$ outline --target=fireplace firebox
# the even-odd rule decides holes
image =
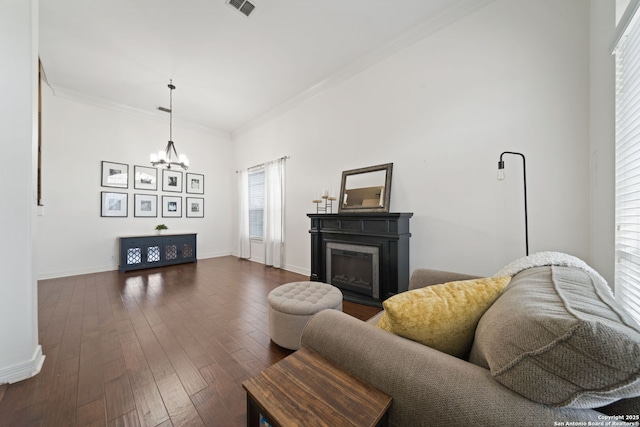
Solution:
[[[327,242],[326,247],[326,273],[330,283],[343,289],[364,295],[367,297],[377,299],[379,298],[379,248],[375,246],[370,246],[355,244],[348,244],[333,242]]]
[[[409,219],[412,213],[350,213],[348,214],[307,214],[311,219],[311,280],[329,283],[341,289],[346,300],[376,306],[381,306],[382,301],[395,294],[407,290],[409,278]]]

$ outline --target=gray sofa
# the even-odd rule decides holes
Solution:
[[[482,426],[539,426],[586,425],[589,421],[603,425],[610,421],[620,422],[621,417],[637,423],[636,415],[640,414],[640,398],[623,399],[611,404],[611,396],[606,406],[595,409],[585,409],[573,407],[556,407],[531,400],[499,382],[487,366],[478,366],[488,363],[481,360],[474,363],[447,354],[375,327],[380,313],[366,323],[336,310],[326,310],[319,313],[309,321],[303,332],[302,345],[310,347],[343,368],[389,394],[393,399],[389,412],[389,424],[393,426],[477,425]],[[473,278],[473,276],[434,270],[420,269],[413,272],[409,288],[413,289],[446,282]],[[521,287],[559,274],[550,268],[541,267],[516,274],[507,288],[489,310],[509,294],[508,289],[518,281]],[[475,342],[471,357],[482,360],[482,356],[472,354],[477,351]],[[637,376],[630,387],[627,383],[622,389],[637,386]],[[571,269],[564,269],[564,274],[575,274]],[[479,341],[477,329],[475,341]],[[636,352],[629,357],[637,357]]]

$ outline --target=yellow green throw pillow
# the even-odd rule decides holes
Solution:
[[[377,326],[395,334],[421,343],[430,347],[457,357],[464,357],[469,351],[473,342],[476,327],[480,319],[510,281],[510,277],[493,277],[453,282],[421,288],[397,294],[383,302],[385,312],[378,322]]]

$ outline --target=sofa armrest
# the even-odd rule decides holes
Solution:
[[[409,290],[439,284],[455,281],[474,279],[478,278],[479,276],[470,275],[466,274],[433,269],[419,268],[414,270],[411,276],[409,286]]]
[[[394,397],[389,414],[389,421],[392,426],[473,425],[529,425],[533,426],[548,425],[563,421],[597,421],[602,414],[592,410],[556,409],[533,402],[511,391],[494,380],[489,371],[465,361],[387,332],[336,310],[324,310],[313,317],[307,324],[303,332],[302,345],[311,348],[348,371]]]

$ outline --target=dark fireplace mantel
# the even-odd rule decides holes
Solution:
[[[381,306],[383,301],[393,295],[407,290],[409,279],[409,223],[412,213],[350,213],[348,214],[307,214],[311,221],[311,280],[331,283],[342,290],[345,300],[370,305]],[[364,252],[370,252],[379,257],[375,263],[378,289],[371,293],[359,292],[357,287],[344,285],[327,277],[327,246],[328,242],[330,247],[337,245],[360,246],[364,248]]]

